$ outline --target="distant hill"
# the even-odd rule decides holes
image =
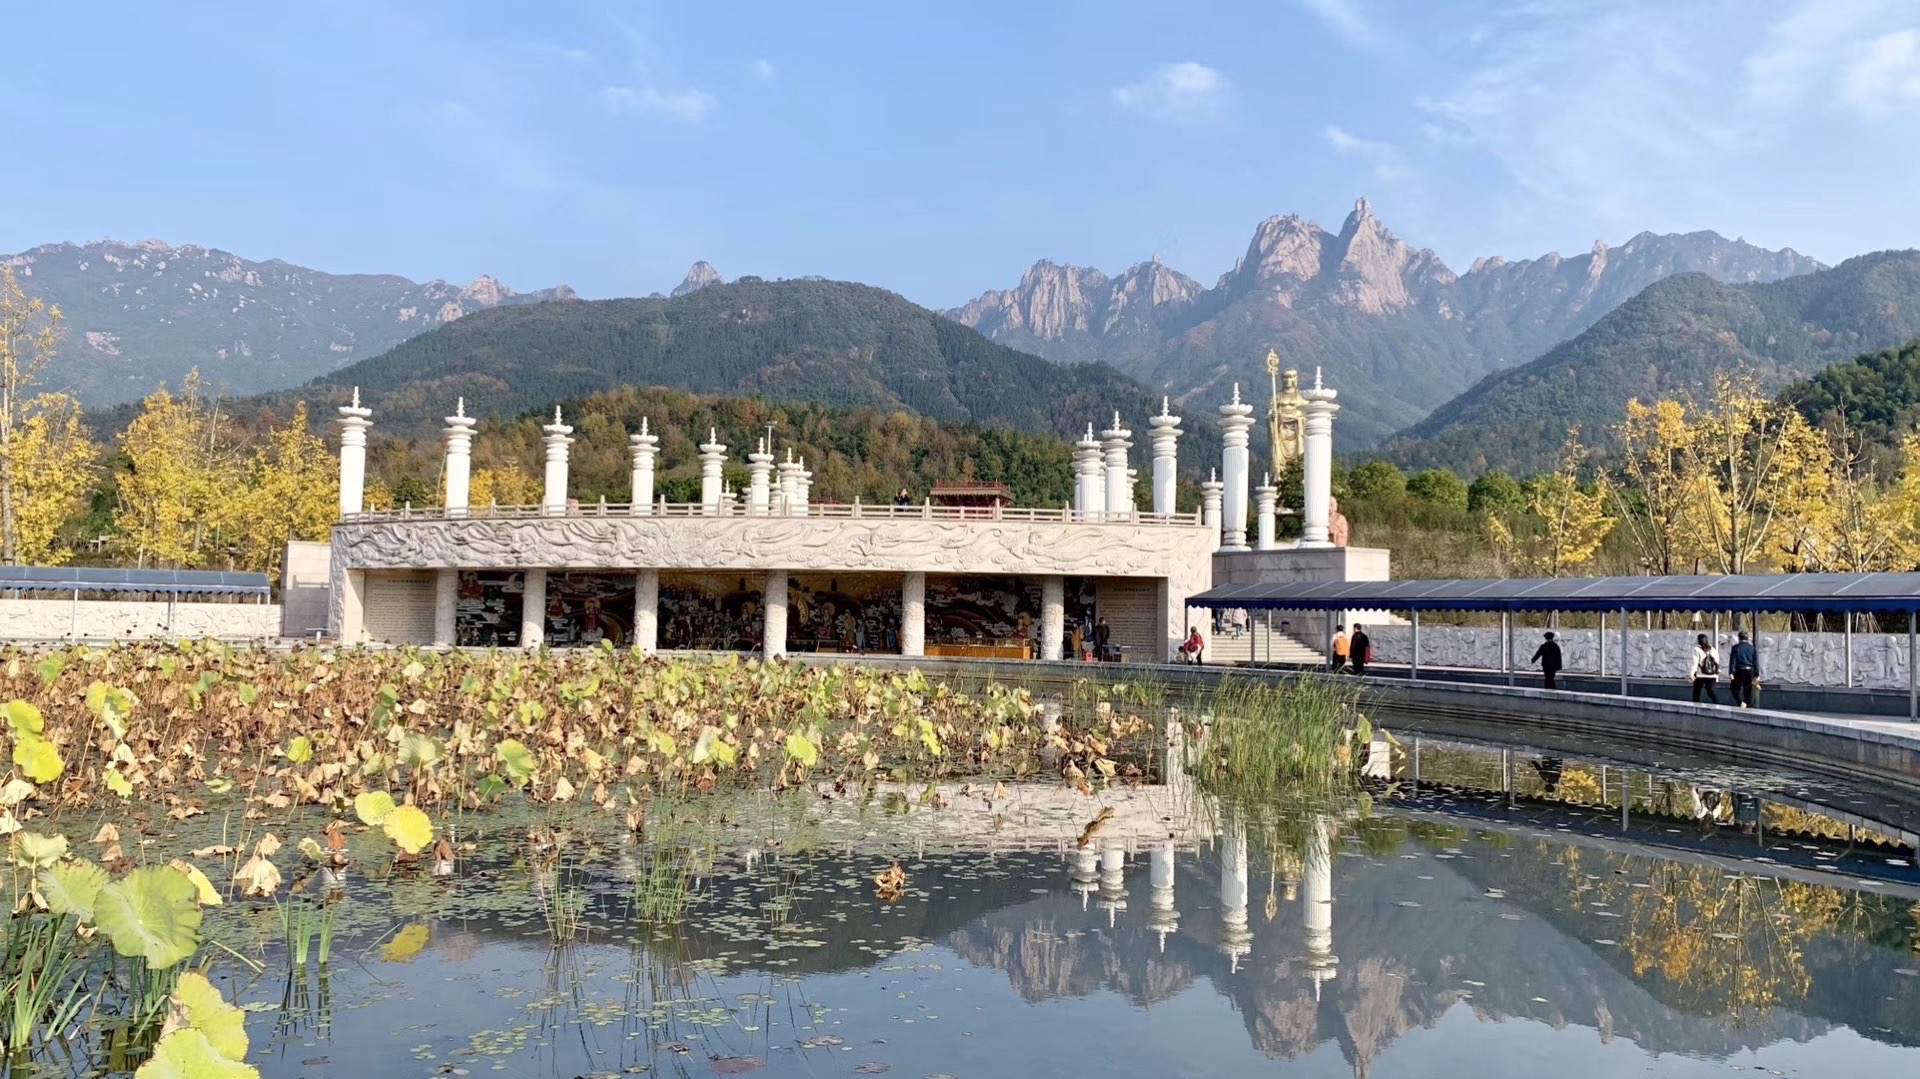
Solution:
[[[1154,259],[1112,277],[1093,268],[1040,261],[1011,289],[988,292],[948,314],[1006,344],[1065,362],[1104,360],[1194,408],[1222,404],[1234,380],[1265,393],[1267,350],[1276,347],[1287,364],[1307,371],[1319,365],[1341,394],[1342,411],[1335,435],[1343,451],[1371,446],[1409,426],[1486,375],[1531,361],[1656,281],[1690,271],[1733,282],[1768,282],[1820,269],[1822,264],[1789,250],[1771,251],[1709,232],[1659,236],[1643,232],[1616,248],[1601,244],[1572,259],[1553,254],[1516,262],[1488,257],[1458,275],[1431,251],[1415,248],[1390,234],[1362,198],[1336,234],[1294,215],[1262,221],[1242,258],[1210,288]]]
[[[62,308],[64,340],[40,380],[41,388],[71,391],[90,407],[137,400],[163,382],[177,387],[188,371],[197,368],[210,385],[228,394],[247,394],[282,389],[383,352],[407,338],[485,308],[575,298],[567,286],[520,295],[486,275],[463,287],[436,280],[422,284],[395,275],[329,274],[276,260],[257,262],[197,245],[170,246],[154,239],[131,244],[104,239],[90,244],[54,243],[0,259],[14,268],[23,289]]]
[[[1569,426],[1579,423],[1590,441],[1603,445],[1631,397],[1705,396],[1717,371],[1746,370],[1774,389],[1859,353],[1895,347],[1920,335],[1920,251],[1889,251],[1851,259],[1834,268],[1770,283],[1730,285],[1701,274],[1685,274],[1655,283],[1575,337],[1523,367],[1491,375],[1391,441],[1383,452],[1396,462],[1413,467],[1445,466],[1468,475],[1493,467],[1523,474],[1549,465]]]
[[[1896,348],[1873,353],[1827,367],[1807,380],[1790,384],[1782,391],[1781,398],[1799,408],[1811,422],[1822,424],[1836,418],[1843,420],[1850,431],[1872,446],[1884,449],[1896,447],[1906,435],[1920,429],[1920,339]]]
[[[634,386],[658,386],[696,393],[916,414],[935,420],[1064,436],[1084,431],[1088,421],[1104,427],[1117,409],[1136,432],[1136,460],[1146,462],[1146,418],[1160,410],[1160,398],[1105,364],[1059,365],[989,341],[977,333],[889,292],[863,285],[810,279],[772,282],[749,277],[730,283],[714,282],[676,297],[502,307],[470,315],[271,401],[303,396],[324,416],[358,385],[384,430],[430,435],[460,395],[473,415],[517,416],[559,401]],[[1182,455],[1196,465],[1218,460],[1219,442],[1211,416],[1191,417]]]

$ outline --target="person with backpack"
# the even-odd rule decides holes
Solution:
[[[1716,687],[1720,666],[1708,636],[1704,633],[1697,636],[1696,648],[1693,652],[1689,674],[1693,703],[1700,703],[1703,697],[1717,706],[1719,702]]]
[[[1757,707],[1755,692],[1759,682],[1758,659],[1757,650],[1746,631],[1739,631],[1736,635],[1736,642],[1730,650],[1728,666],[1733,700],[1736,706],[1751,709]]]

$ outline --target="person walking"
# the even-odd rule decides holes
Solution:
[[[1349,656],[1354,676],[1364,676],[1371,659],[1371,641],[1361,624],[1355,624],[1349,643]]]
[[[1331,671],[1338,674],[1346,667],[1350,652],[1350,643],[1344,625],[1336,625],[1335,634],[1332,640],[1332,654],[1329,661]]]
[[[1716,686],[1720,667],[1708,635],[1703,633],[1697,636],[1695,649],[1692,655],[1689,676],[1693,703],[1700,703],[1703,697],[1717,706],[1719,702]]]
[[[1736,706],[1751,709],[1757,707],[1755,692],[1759,682],[1758,657],[1756,648],[1746,631],[1739,631],[1736,635],[1736,642],[1730,650],[1728,666],[1733,700]]]
[[[1549,631],[1544,634],[1543,641],[1536,650],[1529,662],[1538,663],[1542,672],[1544,690],[1556,690],[1556,677],[1563,665],[1562,653],[1554,632]]]
[[[1095,657],[1097,661],[1106,661],[1110,660],[1109,650],[1111,634],[1111,630],[1105,618],[1102,616],[1097,619],[1094,629],[1094,635]]]

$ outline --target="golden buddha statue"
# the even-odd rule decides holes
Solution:
[[[1270,375],[1271,393],[1268,417],[1272,471],[1277,475],[1286,464],[1304,453],[1305,431],[1303,406],[1306,400],[1300,391],[1298,371],[1291,369],[1284,371],[1284,385],[1280,381],[1280,359],[1275,351],[1270,349],[1267,359],[1267,369]]]

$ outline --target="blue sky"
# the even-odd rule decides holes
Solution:
[[[1237,258],[1260,218],[1295,211],[1334,229],[1359,194],[1396,233],[1464,270],[1475,256],[1573,253],[1641,231],[1710,229],[1830,260],[1920,242],[1920,2],[1906,0],[1300,0],[1168,4],[1116,0],[932,3],[446,2],[206,3],[25,4],[8,16],[10,69],[0,108],[13,153],[0,176],[0,250],[103,237],[194,242],[336,272],[389,272],[462,281],[487,272],[522,290],[565,282],[594,297],[669,289],[695,258],[709,259],[727,276],[817,274],[868,281],[940,307],[1013,282],[1039,256],[1117,270],[1155,254],[1208,284]]]

